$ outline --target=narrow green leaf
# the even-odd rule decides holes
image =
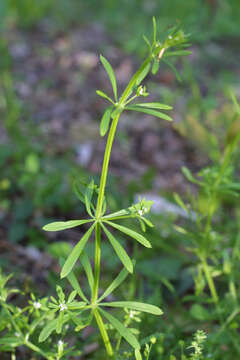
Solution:
[[[42,330],[39,336],[39,342],[44,342],[51,334],[56,328],[58,321],[57,317],[56,319],[52,320],[49,322],[48,323]]]
[[[151,44],[147,37],[144,35],[143,34],[143,38],[147,45],[150,51],[151,51]]]
[[[121,270],[121,271],[118,275],[108,287],[105,291],[101,296],[99,299],[99,301],[103,300],[105,298],[110,294],[118,287],[120,286],[120,285],[125,279],[128,275],[128,271],[125,268]]]
[[[163,311],[159,308],[156,306],[149,304],[139,302],[129,301],[120,301],[116,302],[112,302],[100,303],[99,305],[103,306],[116,307],[127,308],[138,311],[149,313],[155,315],[162,315],[163,313]]]
[[[182,79],[180,74],[174,65],[169,61],[164,58],[163,57],[162,61],[167,64],[174,73],[176,78],[179,82],[182,82]]]
[[[94,278],[91,265],[89,259],[88,255],[83,251],[83,253],[81,255],[80,260],[83,266],[88,279],[88,281],[91,291],[93,291],[94,283]]]
[[[62,332],[62,328],[64,319],[64,312],[62,312],[64,311],[60,312],[58,317],[57,320],[58,320],[57,322],[56,329],[56,333],[59,334]]]
[[[154,75],[158,72],[159,68],[159,61],[157,57],[155,57],[153,61],[152,70],[152,74]]]
[[[151,102],[153,103],[139,103],[135,105],[139,107],[142,107],[156,109],[169,110],[173,109],[171,108],[173,107],[165,104],[164,104],[156,102]]]
[[[86,302],[81,302],[73,301],[75,302],[70,302],[72,303],[68,304],[68,309],[71,310],[82,309],[86,306]]]
[[[136,83],[137,86],[141,84],[141,83],[148,74],[151,66],[150,62],[149,64],[147,64],[145,68],[143,70],[139,75],[137,78]]]
[[[107,312],[100,308],[100,311],[103,315],[112,325],[127,342],[135,349],[141,350],[140,349],[140,345],[136,337],[131,333],[129,329],[124,326],[120,321]]]
[[[142,360],[142,356],[141,355],[140,350],[136,349],[135,350],[135,356],[136,360]]]
[[[72,286],[77,292],[80,297],[87,302],[88,302],[88,300],[84,294],[76,277],[74,273],[72,272],[68,274],[67,278]]]
[[[118,217],[129,215],[131,215],[130,211],[127,209],[123,209],[118,211],[104,216],[103,219],[113,218]]]
[[[161,112],[155,110],[149,109],[143,107],[139,107],[136,105],[131,105],[133,106],[128,106],[124,109],[128,110],[140,112],[146,113],[146,114],[154,116],[168,121],[172,121],[172,118],[165,114]]]
[[[192,52],[187,50],[176,50],[178,51],[165,52],[165,57],[178,56],[184,56],[192,54]]]
[[[111,117],[112,107],[108,107],[104,113],[101,119],[100,126],[100,135],[103,136],[106,134],[109,128]]]
[[[154,16],[153,17],[152,22],[153,20],[153,44],[157,43],[156,42],[157,35],[157,31],[156,20]]]
[[[114,104],[114,103],[110,97],[102,91],[100,90],[96,90],[97,95],[98,95],[103,98],[108,100],[109,101],[113,104]]]
[[[238,115],[240,115],[240,106],[237,100],[236,95],[232,92],[234,91],[230,91],[230,95],[233,103],[235,107],[235,110]]]
[[[67,302],[70,303],[74,300],[77,294],[77,291],[75,290],[73,290],[70,294],[68,298]]]
[[[89,215],[92,216],[91,205],[92,205],[91,202],[93,194],[94,188],[94,183],[93,178],[86,188],[84,196],[85,200],[85,203],[86,209]]]
[[[191,182],[193,182],[193,183],[201,185],[201,182],[195,179],[192,174],[190,170],[187,168],[183,166],[181,169],[186,178]]]
[[[101,54],[100,56],[100,60],[106,71],[109,77],[110,81],[112,85],[114,95],[116,102],[117,100],[117,86],[115,74],[113,69],[111,65],[106,58],[104,58]]]
[[[128,228],[118,224],[116,224],[112,222],[104,220],[104,222],[124,233],[133,238],[143,245],[144,246],[148,248],[151,248],[151,244],[150,243],[145,237],[138,233]]]
[[[79,257],[87,242],[92,232],[95,227],[95,222],[83,236],[76,246],[75,246],[70,254],[67,259],[62,269],[61,274],[61,278],[63,278],[67,276],[71,271]]]
[[[130,258],[124,249],[121,245],[115,238],[107,229],[103,224],[101,225],[110,242],[114,249],[117,255],[127,270],[131,273],[133,272],[133,266],[132,262]]]
[[[179,194],[175,193],[173,193],[174,198],[177,204],[188,214],[189,210],[188,212],[188,209],[181,198]]]
[[[43,227],[43,230],[48,231],[59,231],[75,227],[85,224],[94,220],[91,219],[87,219],[89,220],[75,220],[63,221],[53,222],[48,224]]]

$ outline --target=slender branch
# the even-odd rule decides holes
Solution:
[[[94,272],[95,270],[94,277],[94,282],[92,298],[92,302],[94,303],[97,301],[98,297],[98,293],[100,276],[101,256],[101,227],[99,223],[97,223],[95,230],[95,267]]]

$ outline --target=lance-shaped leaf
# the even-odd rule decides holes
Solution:
[[[58,322],[58,318],[55,319],[50,321],[47,324],[42,330],[39,336],[39,342],[44,342],[51,334],[56,328]]]
[[[156,102],[151,102],[153,103],[140,103],[136,104],[136,106],[140,107],[156,109],[169,110],[173,109],[171,108],[173,107],[165,104],[164,104]]]
[[[120,321],[107,312],[100,308],[99,309],[100,311],[103,315],[112,325],[127,342],[135,349],[140,349],[140,345],[136,337],[131,333],[129,329],[124,326]]]
[[[171,62],[166,59],[161,60],[168,65],[174,73],[176,78],[179,82],[182,82],[182,79],[180,74],[176,68]]]
[[[83,253],[81,255],[80,260],[84,268],[85,272],[87,276],[88,281],[91,291],[93,291],[94,281],[94,279],[91,265],[89,259],[88,255],[83,251]]]
[[[124,109],[128,110],[140,112],[146,113],[146,114],[154,116],[168,121],[172,121],[172,118],[165,114],[161,112],[144,107],[139,106],[139,107],[136,105],[131,105],[133,106],[128,106]]]
[[[165,57],[178,56],[184,56],[191,55],[192,53],[191,51],[187,50],[178,50],[174,51],[168,52],[165,53]]]
[[[109,128],[111,117],[112,107],[108,107],[104,113],[101,120],[100,125],[100,135],[103,136],[106,134]]]
[[[73,271],[69,273],[67,277],[68,280],[72,286],[74,290],[76,290],[78,294],[84,301],[88,302],[88,300],[84,293],[83,292],[79,283]],[[60,266],[62,267],[64,264],[64,259],[61,258],[60,261]]]
[[[100,301],[107,297],[110,294],[118,287],[120,286],[120,285],[125,279],[128,275],[128,271],[125,268],[121,270],[121,271],[118,275],[108,287],[105,291],[101,296],[98,301]]]
[[[95,184],[94,186],[94,182],[92,179],[91,181],[86,188],[84,196],[85,200],[85,203],[86,209],[89,215],[92,216],[91,207],[92,206],[91,202],[94,190]]]
[[[68,229],[82,225],[87,223],[93,221],[92,219],[87,219],[89,220],[75,220],[63,221],[53,222],[48,224],[43,227],[43,230],[48,231],[59,231]]]
[[[159,60],[156,56],[153,61],[152,70],[152,74],[154,75],[158,72],[159,66]]]
[[[116,302],[112,302],[100,303],[99,305],[103,306],[116,307],[127,308],[138,311],[149,313],[155,315],[162,315],[163,313],[163,311],[159,308],[156,306],[149,304],[139,302],[129,301],[120,301]]]
[[[140,350],[136,349],[135,350],[135,356],[136,360],[142,360],[142,356],[141,355]]]
[[[114,103],[110,97],[102,91],[100,90],[96,90],[97,95],[98,95],[103,98],[104,98],[114,104]]]
[[[63,278],[67,276],[71,271],[79,257],[87,242],[89,238],[92,233],[93,229],[95,228],[95,224],[93,224],[89,229],[83,236],[76,246],[75,246],[70,254],[67,259],[62,269],[61,274],[61,278]]]
[[[115,228],[133,238],[143,245],[144,246],[148,248],[151,248],[151,245],[149,241],[142,235],[128,228],[118,224],[116,224],[112,222],[104,220],[104,222]]]
[[[127,270],[131,273],[133,272],[133,266],[132,262],[130,258],[124,249],[121,245],[115,238],[107,228],[102,224],[102,227],[105,233],[114,249],[117,255]]]
[[[112,67],[106,58],[104,58],[101,54],[100,56],[100,60],[106,71],[109,77],[110,81],[112,85],[114,95],[116,102],[117,100],[117,86],[116,79],[113,68]]]
[[[141,84],[141,83],[148,74],[151,66],[150,62],[143,70],[140,74],[136,81],[136,84],[137,86]]]

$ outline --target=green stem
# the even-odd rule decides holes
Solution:
[[[120,115],[119,113],[113,120],[110,129],[107,142],[105,151],[103,164],[101,176],[100,185],[97,203],[96,216],[97,220],[101,215],[104,197],[106,183],[108,170],[109,163],[112,146],[117,126]]]
[[[26,340],[25,345],[28,347],[35,352],[36,352],[42,355],[44,358],[49,359],[49,356],[43,351],[38,347],[32,343],[28,341],[27,342]]]
[[[201,258],[202,263],[204,272],[206,277],[207,281],[211,294],[213,300],[217,305],[218,301],[218,297],[214,282],[211,274],[209,268],[208,264],[205,257]]]
[[[97,309],[94,310],[94,315],[96,320],[101,334],[103,339],[104,344],[106,348],[107,353],[111,358],[113,355],[113,351],[108,335],[104,324],[102,318],[99,313]]]
[[[99,223],[97,223],[95,230],[95,266],[94,281],[92,298],[92,302],[94,303],[97,301],[98,297],[98,293],[100,276],[101,258],[101,227]]]

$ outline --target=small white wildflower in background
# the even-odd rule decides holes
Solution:
[[[67,308],[66,304],[62,303],[60,304],[59,305],[59,310],[62,311],[66,310]]]
[[[58,346],[61,347],[64,345],[64,342],[61,340],[58,341]]]
[[[129,314],[129,317],[132,318],[134,317],[134,311],[131,310]]]
[[[143,216],[144,213],[143,210],[138,210],[138,214],[141,216]]]
[[[40,309],[41,307],[41,303],[37,301],[35,301],[34,300],[33,305],[35,309]]]

